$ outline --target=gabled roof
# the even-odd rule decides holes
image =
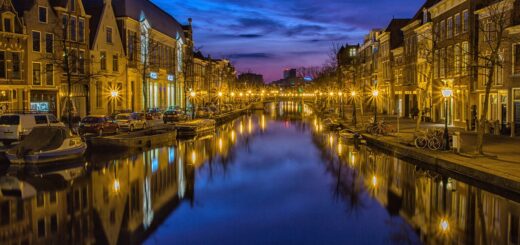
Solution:
[[[441,1],[442,0],[426,0],[426,1],[419,9],[412,19],[413,20],[422,20],[424,14],[423,9],[427,9],[431,7]]]
[[[30,10],[35,3],[35,0],[13,0],[15,1],[11,1],[19,17],[23,17],[25,11],[26,11]]]
[[[104,6],[104,0],[82,0],[85,10],[88,15],[91,15],[91,19],[89,20],[90,36],[89,34],[90,40],[89,39],[91,48],[94,44],[94,41],[97,35],[96,34],[103,14]]]
[[[182,25],[172,16],[168,13],[163,10],[149,0],[112,0],[112,4],[116,17],[128,17],[133,19],[137,21],[141,21],[143,14],[148,21],[153,29],[157,30],[173,38],[177,38],[177,34],[182,38],[184,38],[184,31]]]
[[[390,33],[390,49],[394,49],[402,45],[404,39],[404,35],[401,29],[409,23],[411,19],[392,19],[385,31],[386,32]]]

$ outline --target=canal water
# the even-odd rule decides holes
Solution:
[[[519,244],[520,212],[519,198],[499,189],[446,173],[439,173],[420,164],[396,158],[389,153],[362,145],[358,147],[340,138],[336,132],[329,132],[308,106],[298,103],[286,102],[267,106],[265,110],[246,115],[218,128],[215,134],[180,140],[173,145],[134,153],[109,152],[89,154],[86,162],[71,163],[62,169],[33,176],[17,176],[23,184],[22,194],[4,191],[0,199],[0,244],[139,244],[420,244]]]

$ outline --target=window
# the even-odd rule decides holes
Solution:
[[[461,47],[459,45],[455,45],[454,47],[454,51],[455,67],[455,74],[460,74],[461,62]]]
[[[45,235],[45,220],[42,218],[38,220],[38,230],[37,228],[38,237],[44,237]]]
[[[7,70],[6,66],[5,51],[0,51],[0,78],[8,78],[6,77],[7,73],[6,72]]]
[[[463,32],[467,32],[469,29],[469,14],[468,10],[465,10],[463,13]]]
[[[46,45],[46,53],[53,53],[54,49],[53,47],[54,43],[54,35],[51,33],[46,33],[46,41],[45,39]]]
[[[101,81],[97,81],[96,84],[96,106],[99,108],[103,107],[102,106],[102,100],[103,86]]]
[[[37,31],[32,31],[33,50],[35,52],[40,52],[41,50],[41,33]]]
[[[469,65],[470,65],[470,58],[469,47],[469,43],[467,42],[463,42],[462,45],[462,58],[463,56],[462,65],[462,72],[463,74],[467,74]]]
[[[12,32],[12,22],[10,18],[5,18],[4,21],[4,32]]]
[[[15,79],[21,79],[21,54],[18,52],[13,52],[12,55],[12,78]]]
[[[10,218],[11,214],[10,207],[10,202],[6,201],[5,201],[1,203],[0,208],[1,212],[0,217],[0,224],[2,225],[6,225],[10,223]]]
[[[119,91],[120,95],[123,88],[123,84],[121,83],[117,83],[117,85],[116,90]],[[122,106],[122,102],[124,102],[120,99],[118,99],[117,102],[117,106],[120,106],[118,107]]]
[[[78,70],[80,74],[85,74],[85,51],[81,50],[79,51],[78,66]]]
[[[77,73],[78,71],[78,51],[74,49],[71,49],[69,53],[69,61],[71,65],[70,69],[72,73]]]
[[[113,42],[112,35],[112,28],[110,27],[106,27],[106,42],[110,44]]]
[[[447,20],[447,38],[452,38],[453,36],[453,21],[452,17],[449,17]]]
[[[71,12],[74,12],[76,9],[76,5],[75,0],[70,0],[70,3],[69,8]]]
[[[80,18],[78,22],[78,41],[80,42],[84,42],[85,40],[85,20],[81,18]]]
[[[37,194],[36,199],[37,203],[37,207],[42,207],[44,204],[44,194],[41,192]]]
[[[77,41],[76,30],[76,19],[75,17],[71,17],[70,22],[70,40],[75,41]]]
[[[454,36],[458,35],[461,31],[461,18],[460,14],[456,14],[455,17],[455,23]]]
[[[119,70],[118,55],[116,54],[117,55],[113,55],[113,71],[116,72]]]
[[[54,72],[53,65],[51,64],[46,64],[46,85],[53,86],[54,84]]]
[[[429,9],[425,8],[423,10],[423,24],[428,22],[428,10]]]
[[[47,21],[47,8],[45,7],[40,6],[39,9],[39,22],[42,23],[47,23],[48,19]]]
[[[514,44],[513,47],[513,56],[514,54],[513,61],[513,74],[520,74],[520,44]]]
[[[45,115],[38,115],[34,116],[34,117],[36,124],[46,124],[48,123],[47,116]],[[42,197],[43,199],[43,194]]]
[[[136,59],[136,54],[137,54],[135,49],[136,45],[136,39],[137,41],[136,34],[137,33],[129,31],[127,47],[128,47],[128,56],[130,61],[135,61]]]
[[[50,221],[50,229],[51,233],[55,234],[57,231],[58,227],[58,223],[56,214],[55,214],[51,216]]]
[[[100,53],[100,69],[104,71],[106,70],[107,63],[106,60],[106,53],[107,52],[103,51],[101,52]]]
[[[49,191],[49,199],[50,203],[54,203],[52,204],[56,203],[56,193],[55,191],[51,191],[50,193]],[[57,121],[56,118],[53,119],[49,117],[50,120],[53,121]]]
[[[443,40],[445,38],[446,34],[446,27],[445,22],[443,19],[440,23],[440,39]]]
[[[68,19],[66,15],[63,15],[62,18],[62,30],[63,28],[62,37],[63,39],[67,39],[68,33]]]
[[[41,85],[41,64],[39,63],[35,63],[31,64],[33,65],[33,85]]]

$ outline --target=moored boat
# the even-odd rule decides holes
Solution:
[[[44,127],[36,127],[31,132],[20,144],[10,149],[6,153],[6,155],[12,165],[23,165],[27,164],[36,165],[71,160],[79,158],[83,156],[87,148],[87,146],[79,136],[73,135],[70,132],[66,127],[60,126],[46,126]]]
[[[104,147],[126,149],[148,148],[164,144],[170,143],[176,139],[176,131],[171,128],[173,127],[167,127],[160,129],[152,129],[143,131],[133,132],[111,136],[90,138],[89,140],[91,145],[94,147]]]
[[[211,119],[195,119],[197,120],[193,120],[176,124],[176,128],[179,136],[191,136],[208,132],[213,132],[215,131],[216,121]]]

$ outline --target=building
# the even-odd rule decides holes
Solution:
[[[90,109],[90,114],[111,114],[124,109],[132,108],[131,102],[134,100],[134,94],[131,93],[131,88],[127,82],[126,77],[126,56],[113,9],[111,0],[84,0],[84,6],[87,13],[92,17],[90,21],[90,30],[92,30],[90,37],[90,56],[93,62],[90,63],[91,70],[96,71],[96,76],[89,81]]]
[[[400,101],[394,97],[396,89],[394,77],[395,67],[395,58],[392,51],[403,46],[404,38],[401,28],[405,26],[411,19],[392,19],[386,29],[377,37],[377,41],[379,44],[377,77],[378,77],[377,89],[381,93],[388,96],[383,96],[378,101],[382,110],[389,114],[394,114],[398,108],[396,102]]]
[[[496,125],[500,129],[500,133],[515,136],[520,135],[520,97],[520,20],[518,13],[520,13],[520,6],[518,1],[510,0],[502,0],[490,5],[476,10],[475,13],[478,23],[478,47],[477,55],[479,67],[478,77],[472,97],[472,101],[476,102],[479,119],[483,113],[483,106],[485,102],[486,86],[490,69],[494,69],[490,90],[488,108],[485,118],[492,124]],[[500,63],[493,68],[486,64],[487,58],[493,53],[497,53]],[[498,31],[501,29],[507,30],[502,37],[498,37]]]
[[[30,107],[28,98],[30,90],[27,65],[28,61],[27,42],[28,37],[26,29],[23,25],[23,21],[20,15],[17,14],[19,8],[14,7],[22,7],[20,1],[15,1],[16,5],[13,7],[11,0],[5,0],[1,6],[1,17],[4,23],[0,29],[0,110],[4,112],[7,111],[21,111],[26,110]]]
[[[358,50],[358,57],[359,67],[358,72],[359,84],[357,85],[364,107],[373,107],[374,105],[371,99],[372,91],[379,86],[378,67],[378,59],[379,45],[378,38],[382,33],[382,29],[372,29],[365,37],[363,42]],[[381,106],[377,109],[380,113],[383,112]]]
[[[217,100],[221,100],[223,96],[231,93],[236,86],[236,73],[235,69],[229,60],[223,59],[212,59],[211,56],[206,57],[199,51],[194,53],[194,57],[193,61],[194,65],[193,69],[194,71],[194,83],[188,85],[190,91],[195,91],[199,100],[204,104],[206,102],[217,102]]]
[[[130,106],[133,110],[145,110],[153,108],[165,109],[169,106],[177,106],[184,107],[186,102],[185,89],[186,80],[192,79],[192,56],[193,44],[191,34],[191,19],[188,26],[183,26],[173,17],[148,0],[113,0],[112,3],[117,21],[121,39],[126,52],[127,68],[127,79],[131,99]]]
[[[283,73],[283,75],[284,79],[295,78],[297,77],[297,70],[295,69],[286,68]]]
[[[249,72],[245,73],[243,73],[238,75],[238,79],[237,88],[240,90],[256,89],[264,86],[264,82],[263,75]]]

